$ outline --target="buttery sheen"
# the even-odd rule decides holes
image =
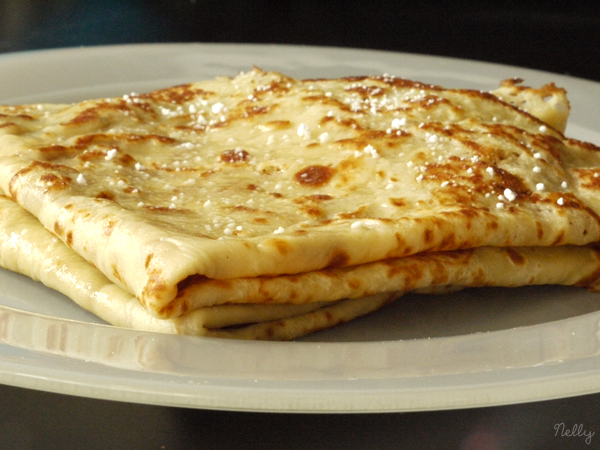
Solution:
[[[495,93],[447,89],[389,76],[302,80],[256,69],[233,78],[220,78],[147,93],[87,101],[71,105],[0,106],[0,188],[37,219],[44,227],[157,316],[173,317],[205,305],[202,297],[180,302],[203,283],[225,283],[241,279],[270,279],[362,265],[429,252],[446,252],[483,247],[543,247],[590,244],[600,240],[600,160],[597,146],[566,138],[563,134],[569,109],[564,91],[550,84],[539,89],[523,88],[517,80],[505,81]],[[232,286],[220,304],[233,301]],[[363,274],[361,282],[368,284],[376,276]],[[282,303],[295,301],[289,295]]]

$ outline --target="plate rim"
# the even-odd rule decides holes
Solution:
[[[196,395],[183,388],[174,396],[153,391],[157,384],[149,383],[147,389],[105,387],[105,378],[101,383],[69,378],[70,373],[61,368],[83,361],[78,356],[41,352],[44,361],[49,358],[57,364],[50,372],[52,376],[43,376],[36,366],[40,351],[21,349],[21,361],[31,358],[31,369],[29,373],[10,359],[15,347],[3,342],[0,346],[0,359],[5,363],[0,369],[0,382],[11,385],[73,395],[122,401],[173,406],[250,411],[351,413],[358,412],[388,412],[432,410],[475,407],[525,402],[600,392],[600,355],[592,352],[582,358],[565,362],[558,361],[535,367],[523,367],[485,372],[480,385],[449,386],[455,395],[442,396],[445,387],[434,389],[425,382],[408,391],[402,387],[370,389],[364,384],[353,391],[351,386],[360,384],[361,380],[345,380],[339,390],[322,391],[323,380],[314,379],[303,384],[301,389],[269,385],[269,380],[248,380],[244,386],[234,388],[216,384],[197,388]],[[461,59],[450,57],[377,50],[300,45],[217,43],[164,43],[160,44],[127,44],[33,50],[0,54],[0,69],[10,62],[52,57],[59,54],[63,57],[72,58],[84,52],[98,53],[116,51],[127,53],[142,50],[150,53],[159,49],[233,49],[240,48],[265,51],[273,48],[278,51],[357,54],[378,56],[386,55],[401,59],[427,61],[443,61],[447,64],[466,65],[470,67],[507,69],[589,86],[600,96],[600,83],[564,75],[488,62]],[[600,311],[552,323],[556,327],[581,322],[589,326],[600,321]],[[122,379],[134,373],[144,374],[143,370],[106,366],[103,370],[111,377]],[[588,362],[592,367],[570,376],[570,361],[585,366]],[[31,316],[27,312],[7,311],[14,317]],[[175,374],[177,383],[190,381],[189,375],[182,377]],[[498,392],[498,384],[504,385],[502,396]],[[536,328],[523,327],[522,332],[530,332]],[[310,343],[309,345],[329,346],[329,343]],[[428,386],[432,392],[425,396],[423,390]],[[428,381],[423,377],[417,377],[419,382]],[[532,387],[531,377],[534,377],[536,387]],[[520,373],[522,378],[510,379]],[[377,380],[368,378],[369,385]]]

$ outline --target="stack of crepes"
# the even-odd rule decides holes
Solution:
[[[570,108],[564,90],[552,85],[528,89],[518,80],[503,81],[495,92],[448,89],[388,76],[301,80],[255,68],[234,78],[220,78],[151,92],[63,105],[50,104],[0,107],[0,226],[0,263],[4,268],[25,274],[61,292],[113,325],[163,332],[250,339],[292,339],[368,314],[407,292],[438,292],[465,287],[546,284],[576,285],[594,289],[600,273],[600,256],[594,245],[600,240],[600,148],[563,136]]]

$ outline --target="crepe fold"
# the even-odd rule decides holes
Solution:
[[[339,270],[335,274],[327,271],[300,275],[293,281],[286,277],[278,277],[273,287],[283,289],[290,283],[311,288],[312,295],[321,300],[296,303],[252,303],[253,280],[243,279],[229,281],[240,284],[239,291],[249,293],[240,303],[193,308],[191,312],[178,317],[161,319],[154,316],[130,293],[113,283],[98,270],[49,232],[32,216],[7,197],[0,195],[0,266],[40,281],[70,298],[78,304],[111,324],[142,330],[203,336],[251,339],[289,340],[351,320],[376,310],[409,291],[428,292],[437,288],[454,288],[489,286],[516,286],[542,284],[576,285],[596,289],[600,272],[600,252],[592,246],[501,248],[486,247],[460,251],[423,254]],[[376,289],[374,295],[361,291],[355,299],[345,295],[344,286],[365,278],[365,273],[372,278],[381,278],[387,286]],[[339,294],[327,297],[328,290]]]
[[[255,339],[287,340],[336,325],[373,311],[397,297],[398,293],[380,293],[365,298],[332,302],[317,302],[293,305],[234,304],[200,308],[179,318],[159,319],[146,310],[133,295],[113,283],[92,265],[82,258],[49,232],[32,216],[7,197],[0,195],[0,266],[39,281],[65,295],[87,310],[111,324],[141,330],[203,336]]]
[[[524,87],[516,80],[503,82],[495,93],[443,88],[388,76],[300,80],[256,69],[233,78],[220,78],[147,93],[87,101],[71,105],[0,106],[0,187],[7,195],[0,198],[1,266],[40,280],[114,325],[177,333],[257,339],[291,339],[370,313],[405,293],[476,286],[575,285],[596,289],[599,268],[596,244],[600,238],[600,158],[599,147],[563,136],[569,109],[565,91],[551,84],[538,89]]]

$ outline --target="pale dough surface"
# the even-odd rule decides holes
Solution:
[[[432,287],[503,286],[534,284],[553,284],[578,285],[595,289],[600,271],[600,254],[592,247],[567,247],[504,249],[481,248],[473,250],[411,256],[388,262],[370,272],[370,277],[380,269],[388,273],[380,274],[387,280],[391,272],[399,271],[403,274],[396,281],[396,291],[390,284],[387,290],[360,298],[343,298],[343,289],[339,289],[335,300],[295,304],[238,304],[203,307],[176,318],[161,319],[156,317],[140,304],[135,297],[110,281],[98,270],[49,232],[32,216],[7,197],[0,195],[0,267],[21,273],[64,294],[81,306],[113,325],[141,330],[179,334],[243,339],[290,340],[349,321],[372,312],[401,296],[402,290]],[[430,274],[407,284],[411,274],[416,275],[420,273]],[[338,282],[345,279],[342,274],[333,278]],[[322,274],[312,274],[318,279]],[[284,285],[290,281],[282,279]]]
[[[36,219],[7,197],[0,195],[0,267],[23,274],[65,295],[87,310],[113,325],[147,331],[203,336],[248,339],[290,340],[319,330],[328,328],[374,311],[397,297],[399,293],[382,293],[364,298],[347,300],[293,305],[263,305],[257,304],[227,305],[201,308],[187,315],[173,319],[158,319],[142,306],[135,297],[110,281],[103,274],[42,227]]]
[[[495,95],[477,91],[445,89],[389,76],[300,81],[281,74],[256,69],[233,78],[220,78],[148,93],[88,101],[72,105],[33,105],[0,107],[0,187],[73,251],[91,263],[113,283],[134,295],[155,316],[174,317],[213,303],[206,291],[233,281],[231,303],[243,301],[261,279],[274,278],[268,299],[278,298],[275,291],[293,275],[306,276],[309,288],[331,274],[340,275],[326,301],[342,299],[351,283],[336,269],[353,267],[362,272],[360,295],[402,286],[397,277],[383,282],[382,273],[394,271],[377,262],[428,252],[443,252],[482,247],[546,247],[562,245],[586,245],[600,240],[600,155],[596,146],[569,139],[562,134],[569,110],[564,91],[551,85],[534,91],[511,81],[503,84]],[[280,303],[320,301],[308,290],[289,289]],[[492,270],[487,276],[491,281],[502,276]],[[251,301],[266,302],[266,296]]]

